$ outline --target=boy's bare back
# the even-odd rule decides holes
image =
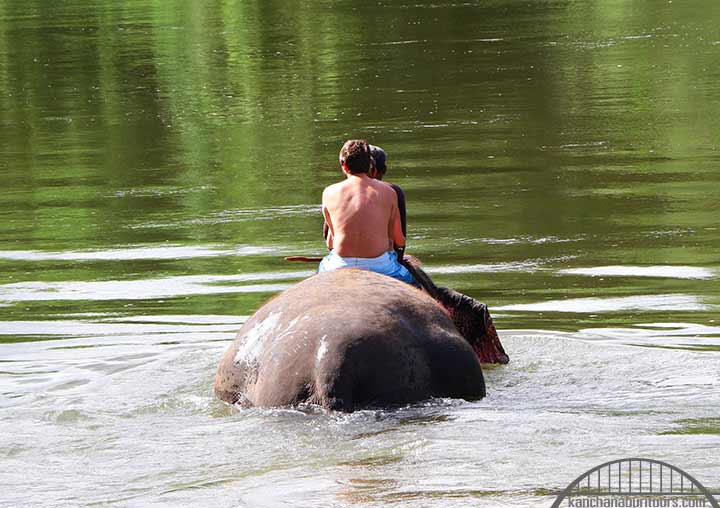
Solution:
[[[404,248],[405,240],[402,231],[397,202],[397,195],[391,187],[383,182],[371,178],[366,174],[348,174],[346,180],[329,186],[323,192],[322,203],[325,219],[330,229],[327,246],[340,256],[345,257],[373,258],[393,249],[393,245]]]

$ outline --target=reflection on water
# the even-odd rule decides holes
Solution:
[[[563,487],[585,469],[615,457],[644,455],[673,462],[713,488],[717,473],[720,332],[718,328],[718,211],[720,103],[717,70],[719,3],[707,0],[657,3],[588,2],[425,2],[377,4],[219,0],[181,4],[60,1],[0,3],[0,391],[0,454],[4,466],[2,506],[443,506],[548,506],[547,489]],[[509,366],[486,368],[489,398],[476,403],[440,400],[398,410],[335,414],[312,408],[237,411],[215,400],[211,390],[217,360],[245,319],[268,297],[314,272],[314,264],[290,264],[284,255],[323,255],[319,204],[322,187],[340,178],[336,154],[345,137],[366,137],[389,151],[389,178],[408,194],[409,251],[418,256],[441,285],[454,287],[490,304],[512,360]]]
[[[587,275],[597,277],[605,276],[628,277],[653,277],[668,278],[691,279],[712,279],[718,277],[718,271],[707,268],[687,266],[605,266],[603,267],[577,268],[561,270],[560,273],[583,275]]]
[[[266,247],[240,246],[230,249],[223,249],[218,246],[196,246],[164,245],[160,247],[145,247],[121,248],[98,250],[74,251],[55,252],[45,251],[22,251],[0,250],[0,259],[7,260],[30,261],[92,261],[133,260],[186,259],[221,256],[245,256],[256,255],[273,252],[272,248]]]
[[[236,331],[245,320],[243,316],[184,316],[180,318],[172,316],[150,316],[140,319],[115,318],[75,320],[33,321],[4,321],[2,329],[3,334],[13,336],[31,335],[35,336],[46,335],[50,337],[58,335],[71,336],[106,336],[129,335],[144,336],[148,335],[170,333],[205,332],[224,331],[229,332]]]
[[[312,271],[295,272],[261,273],[228,275],[182,276],[163,278],[126,281],[91,281],[87,282],[69,281],[58,283],[31,282],[0,285],[0,300],[7,302],[21,301],[100,300],[115,300],[164,298],[200,294],[220,294],[254,292],[268,293],[281,291],[293,285],[288,283],[243,284],[239,285],[232,284],[254,281],[300,279],[313,275]]]
[[[596,328],[580,330],[575,337],[586,340],[592,340],[611,341],[631,345],[640,345],[648,347],[656,347],[695,350],[702,351],[720,351],[720,326],[708,326],[686,323],[650,323],[638,325],[634,328]]]
[[[708,305],[703,305],[696,296],[677,294],[668,294],[664,295],[634,296],[614,298],[587,298],[555,300],[530,304],[519,304],[496,307],[498,311],[536,311],[582,313],[611,312],[633,310],[679,311],[695,311],[708,309]]]

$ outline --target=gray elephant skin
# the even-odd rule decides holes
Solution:
[[[289,406],[306,403],[343,411],[402,405],[434,397],[460,398],[470,400],[485,397],[486,389],[478,349],[461,336],[447,311],[425,292],[386,276],[362,270],[344,269],[312,276],[273,298],[244,323],[236,338],[219,363],[214,389],[221,400],[244,407],[268,407]]]

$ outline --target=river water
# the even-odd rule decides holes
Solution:
[[[5,507],[335,507],[550,506],[552,495],[587,469],[614,458],[641,456],[668,461],[686,470],[711,489],[719,489],[720,405],[720,225],[720,5],[717,1],[449,1],[377,2],[268,0],[188,2],[36,1],[0,3],[0,506]],[[322,187],[340,178],[336,152],[349,137],[365,137],[389,152],[389,180],[403,186],[408,197],[409,251],[421,257],[436,280],[489,303],[512,363],[486,369],[488,397],[481,401],[436,400],[402,409],[338,414],[312,409],[236,410],[214,399],[211,389],[217,362],[243,321],[268,297],[313,273],[312,265],[285,262],[287,254],[322,255],[319,203]]]

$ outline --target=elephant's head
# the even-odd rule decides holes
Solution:
[[[481,363],[494,363],[505,364],[509,363],[509,358],[503,348],[489,312],[487,306],[468,296],[451,289],[437,286],[422,268],[422,263],[416,258],[412,256],[405,256],[404,264],[413,275],[423,290],[443,306],[460,333],[471,345],[475,351]]]
[[[456,327],[461,334],[471,345],[475,351],[481,363],[492,363],[507,364],[510,360],[503,348],[489,312],[487,306],[470,297],[448,288],[437,287],[437,299],[447,311]]]

